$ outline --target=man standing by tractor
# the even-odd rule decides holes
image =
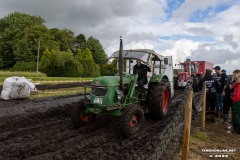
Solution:
[[[216,66],[212,69],[214,69],[217,75],[216,74],[216,79],[217,79],[220,85],[219,90],[218,88],[216,96],[217,98],[217,102],[216,107],[217,105],[216,111],[217,109],[216,116],[222,115],[220,116],[223,116],[223,96],[225,96],[225,90],[227,86],[228,82],[228,76],[224,73],[221,72],[221,70],[220,66]]]
[[[134,64],[133,70],[133,74],[138,74],[138,80],[137,78],[138,83],[138,87],[142,95],[141,95],[143,99],[145,93],[144,88],[144,84],[145,86],[148,82],[147,76],[147,72],[150,72],[151,70],[147,65],[143,64],[142,64],[140,59],[138,59],[136,60],[137,64],[135,66]]]

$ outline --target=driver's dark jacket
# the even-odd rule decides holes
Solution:
[[[150,72],[151,70],[147,65],[141,64],[139,67],[136,63],[136,65],[134,65],[133,69],[133,73],[136,74],[138,73],[138,81],[142,80],[142,78],[147,85],[147,72]]]

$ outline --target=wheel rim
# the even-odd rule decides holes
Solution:
[[[163,101],[162,106],[163,112],[166,112],[167,107],[169,99],[169,90],[167,89],[166,88],[163,94]]]
[[[83,108],[80,112],[80,118],[82,121],[86,123],[90,121],[92,117],[92,113],[86,113],[84,112],[85,108]]]
[[[137,116],[135,115],[134,114],[131,118],[130,123],[130,127],[135,127],[137,125],[138,121],[137,120]]]

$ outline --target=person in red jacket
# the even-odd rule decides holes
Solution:
[[[240,70],[235,70],[233,73],[233,78],[235,82],[233,85],[234,92],[232,96],[233,101],[232,110],[232,116],[233,128],[236,133],[240,133]]]

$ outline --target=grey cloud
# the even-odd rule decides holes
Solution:
[[[151,38],[151,35],[139,33],[140,34],[130,34],[128,33],[133,21],[135,20],[139,21],[143,21],[145,17],[154,16],[160,16],[164,14],[163,11],[162,4],[154,0],[145,0],[143,1],[135,0],[128,1],[112,0],[47,0],[0,0],[1,9],[0,12],[0,18],[7,15],[12,12],[17,11],[40,16],[46,20],[46,25],[50,28],[66,28],[70,29],[75,32],[75,34],[83,33],[87,37],[92,36],[98,38],[105,48],[109,51],[109,46],[112,45],[112,42],[119,39],[119,36],[127,37],[128,39],[140,41],[146,39]]]
[[[226,62],[231,60],[238,59],[240,57],[240,53],[234,53],[227,49],[217,49],[213,48],[209,49],[202,48],[200,47],[192,52],[191,56],[188,57],[188,58],[196,60],[205,60],[211,62],[215,64],[222,64]]]
[[[233,49],[235,49],[239,46],[238,43],[233,41],[233,34],[228,34],[230,35],[225,35],[224,37],[224,41],[225,41],[232,46]]]
[[[208,36],[213,34],[214,33],[210,30],[202,27],[192,27],[188,28],[185,30],[195,35],[208,35]]]

